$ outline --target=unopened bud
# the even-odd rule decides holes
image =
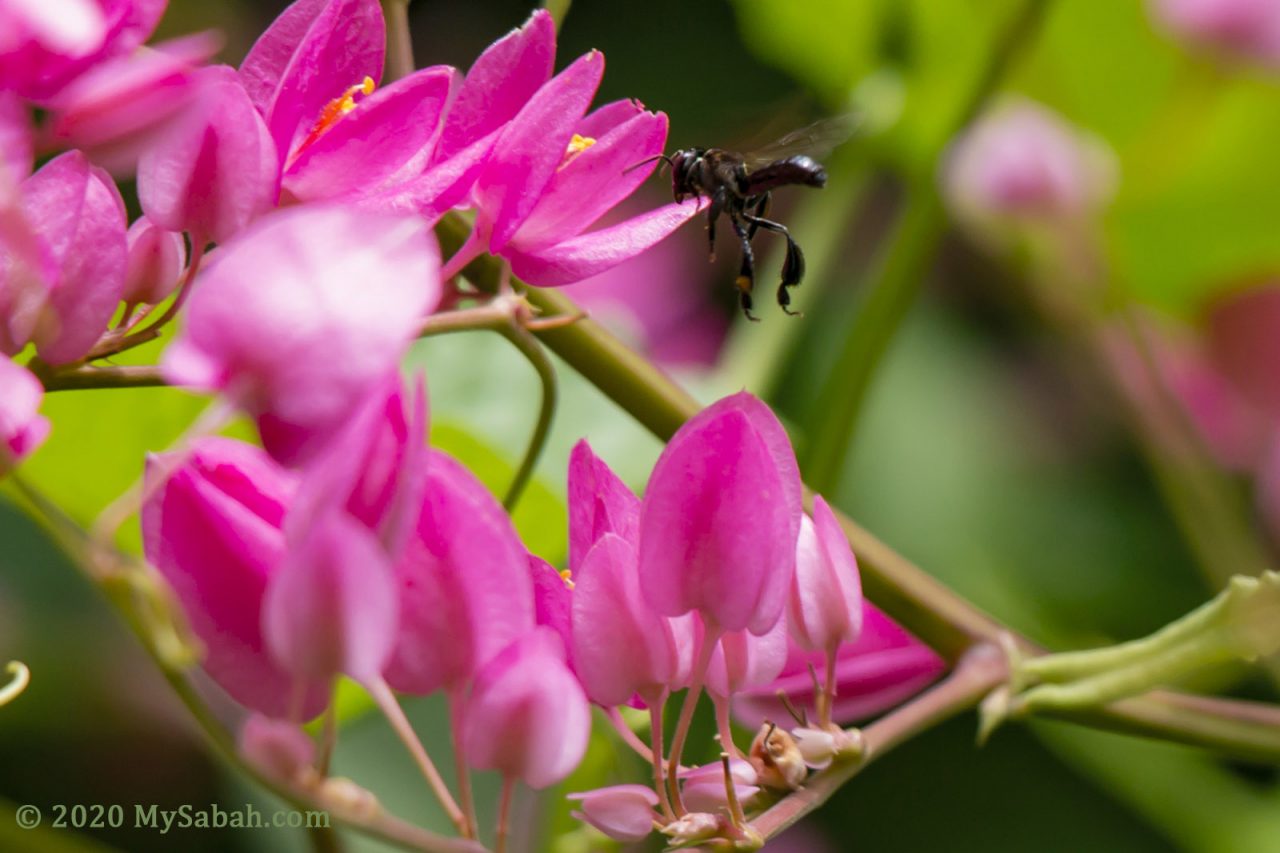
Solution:
[[[566,799],[581,802],[581,810],[571,813],[574,818],[589,824],[614,840],[631,843],[641,841],[652,832],[655,819],[654,809],[658,802],[658,797],[652,789],[642,785],[627,784],[602,788],[584,792],[569,794]]]
[[[240,731],[239,750],[246,760],[270,779],[297,784],[304,784],[310,772],[314,772],[314,743],[307,733],[295,724],[254,713],[248,718]]]
[[[380,813],[381,807],[375,795],[350,779],[343,777],[328,777],[320,784],[319,799],[332,810],[352,819],[359,820],[368,820]]]

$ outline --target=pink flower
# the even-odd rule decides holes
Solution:
[[[31,116],[25,104],[13,94],[0,91],[0,185],[13,186],[28,176],[33,168],[34,158],[34,142]]]
[[[401,601],[399,637],[393,657],[385,672],[387,682],[396,690],[423,695],[444,689],[458,696],[486,663],[511,642],[528,633],[534,626],[533,592],[526,553],[504,510],[473,474],[446,454],[432,451],[427,464],[428,478],[418,526],[396,566]]]
[[[256,447],[222,437],[199,440],[189,458],[158,487],[142,509],[142,532],[146,557],[164,576],[177,595],[192,628],[206,649],[202,667],[228,694],[242,704],[271,716],[284,717],[289,710],[295,677],[283,670],[268,653],[262,626],[262,607],[267,585],[287,554],[282,524],[296,488],[296,480]],[[301,710],[304,717],[314,716],[325,706],[325,692],[315,687],[306,693]],[[148,476],[157,474],[152,461]]]
[[[856,642],[862,625],[862,594],[856,559],[836,518],[823,498],[815,496],[813,519],[802,519],[795,573],[792,583],[788,609],[788,624],[792,636],[801,647],[813,651],[833,652],[839,644]]]
[[[49,421],[38,413],[43,394],[43,388],[36,376],[6,358],[0,360],[0,475],[19,462],[33,451],[44,441],[49,431]]]
[[[377,0],[300,0],[289,7],[256,42],[240,67],[240,78],[251,101],[265,121],[280,157],[284,201],[339,199],[379,199],[367,206],[411,208],[415,205],[390,203],[383,195],[399,193],[406,182],[418,180],[415,199],[422,206],[434,200],[422,188],[423,174],[440,134],[445,109],[457,90],[457,70],[442,65],[420,70],[381,89],[375,89],[382,73],[386,29]]]
[[[758,635],[768,632],[781,618],[794,569],[801,516],[801,485],[795,456],[782,425],[764,404],[745,392],[720,400],[687,422],[670,441],[655,465],[642,505],[639,532],[640,590],[658,612],[672,617],[696,610],[711,631],[748,631]]]
[[[534,789],[544,788],[563,780],[578,764],[585,753],[590,733],[591,719],[588,701],[577,681],[564,664],[563,650],[555,633],[546,628],[538,628],[508,646],[479,672],[466,709],[464,737],[468,757],[473,767],[500,771],[507,779],[520,779]]]
[[[201,248],[210,241],[224,243],[273,206],[279,189],[279,158],[266,127],[243,89],[233,69],[214,65],[193,75],[199,89],[189,111],[158,141],[144,152],[138,165],[138,193],[144,212],[155,223],[171,231],[190,231],[194,245]]]
[[[171,41],[107,60],[89,70],[50,100],[49,139],[64,147],[82,149],[93,161],[117,174],[127,174],[135,170],[139,156],[167,127],[189,103],[195,94],[194,70],[214,55],[219,45],[212,34],[204,33]]]
[[[170,382],[226,395],[257,420],[265,447],[290,465],[302,462],[334,434],[371,388],[395,370],[424,317],[436,304],[440,292],[438,247],[426,226],[417,217],[367,213],[340,208],[310,206],[273,214],[219,253],[213,264],[199,276],[187,306],[187,325],[163,356],[162,369]]]
[[[572,651],[572,591],[569,583],[551,564],[530,553],[528,557],[533,590],[535,624],[548,627],[560,637],[566,651],[566,661],[571,671],[576,671]]]
[[[166,7],[166,0],[9,0],[0,9],[0,90],[10,89],[27,99],[42,102],[53,96],[83,72],[104,59],[130,52],[143,43],[155,27]]]
[[[273,719],[254,713],[249,716],[241,727],[238,739],[238,750],[250,763],[270,779],[292,781],[313,770],[315,755],[315,742],[303,729],[296,725],[282,720]]]
[[[28,223],[41,242],[45,256],[47,297],[31,335],[41,359],[51,364],[66,364],[86,356],[106,328],[122,296],[126,264],[125,210],[123,201],[110,176],[100,169],[91,166],[82,153],[70,151],[48,162],[21,185],[22,206]]]
[[[277,663],[296,678],[330,682],[341,673],[367,684],[378,680],[396,639],[397,592],[389,559],[371,530],[338,508],[311,519],[304,530],[295,529],[286,554],[270,579],[263,603],[262,623],[267,645]]]
[[[577,578],[587,554],[605,534],[613,533],[634,547],[638,541],[640,502],[631,491],[592,450],[586,439],[578,442],[571,452],[568,469],[567,496],[569,523],[568,565],[571,577]]]
[[[919,692],[945,670],[945,661],[864,599],[863,604],[863,627],[857,642],[840,646],[836,668],[836,697],[832,717],[836,723],[847,724],[879,714]],[[824,662],[822,652],[809,652],[791,641],[782,673],[772,683],[739,693],[735,706],[736,715],[748,726],[756,727],[765,719],[784,720],[788,714],[776,695],[778,691],[784,692],[795,706],[805,708],[811,715],[817,713],[810,666],[820,672]]]
[[[573,812],[571,816],[594,827],[613,840],[629,843],[642,841],[652,832],[654,823],[658,818],[655,809],[659,802],[657,794],[647,786],[635,784],[625,784],[568,794],[567,799],[580,802],[580,811]]]
[[[180,233],[159,228],[145,216],[141,216],[131,225],[127,233],[127,264],[122,298],[128,304],[158,304],[168,297],[177,286],[186,263],[186,249]]]
[[[628,703],[636,693],[648,704],[658,704],[679,677],[680,658],[676,635],[669,620],[653,611],[640,594],[634,545],[611,533],[606,533],[594,546],[582,564],[572,595],[572,630],[575,670],[589,698],[600,705],[610,706]]]
[[[1172,36],[1231,58],[1251,60],[1273,68],[1280,67],[1280,4],[1272,0],[1152,0],[1149,4],[1157,23]]]
[[[728,799],[723,765],[719,761],[691,769],[681,774],[683,802],[688,810],[695,813],[707,813],[728,812]],[[748,761],[733,758],[730,762],[730,775],[736,795],[740,803],[745,804],[760,791],[757,772]]]
[[[942,176],[943,188],[949,204],[961,219],[983,232],[1021,221],[1059,222],[1078,220],[1106,204],[1114,193],[1116,167],[1113,155],[1100,140],[1066,123],[1060,116],[1033,102],[1021,99],[1004,102],[980,118],[952,144]]]
[[[1224,373],[1249,402],[1272,420],[1280,420],[1280,380],[1274,367],[1280,357],[1280,286],[1268,282],[1231,294],[1208,307],[1206,320],[1208,349],[1214,365]]]
[[[46,249],[44,241],[23,210],[21,187],[10,180],[10,176],[0,170],[0,353],[13,356],[20,352],[32,338],[48,298],[50,283],[57,275],[54,259]]]
[[[497,134],[471,193],[478,218],[471,238],[445,268],[452,274],[484,250],[509,258],[514,272],[535,285],[560,285],[574,282],[606,270],[652,246],[697,212],[697,206],[669,205],[596,232],[583,232],[643,183],[655,166],[627,169],[661,152],[666,139],[667,117],[645,111],[637,101],[618,101],[585,115],[604,71],[604,57],[591,51],[541,86]],[[546,63],[546,51],[532,49],[502,58],[529,66],[533,80]],[[528,40],[551,37],[545,26],[531,20]],[[506,108],[515,102],[508,89],[495,100]],[[474,132],[474,119],[465,123]]]

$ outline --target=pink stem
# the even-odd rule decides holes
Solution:
[[[467,825],[464,835],[470,839],[478,836],[478,825],[475,810],[473,793],[462,733],[464,729],[465,701],[460,689],[449,693],[450,718],[455,760],[455,769],[460,791],[461,806]]]
[[[677,775],[680,760],[696,706],[701,694],[710,660],[722,632],[718,627],[707,625],[702,632],[693,670],[691,683],[683,703],[680,716],[673,736],[671,753],[668,761],[667,782],[673,809],[677,818],[682,817],[687,813],[681,797]]]
[[[744,758],[743,754],[736,744],[733,739],[730,719],[731,703],[731,698],[718,696],[714,692],[710,692],[714,707],[718,732],[723,750],[733,758]]]
[[[664,755],[663,736],[663,711],[667,695],[664,691],[656,696],[644,697],[649,710],[650,720],[652,750],[650,756],[654,777],[655,791],[659,798],[664,818],[669,822],[675,818],[673,813],[664,778],[663,765]]]

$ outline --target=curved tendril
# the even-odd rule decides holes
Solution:
[[[11,676],[9,682],[0,689],[0,707],[6,705],[22,693],[30,682],[30,670],[26,665],[18,661],[10,661],[5,669]]]

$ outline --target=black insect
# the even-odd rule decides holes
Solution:
[[[822,188],[828,177],[823,166],[807,154],[787,153],[799,147],[828,150],[848,137],[852,127],[848,116],[834,119],[828,119],[788,135],[767,148],[748,155],[720,148],[688,148],[657,157],[671,167],[673,194],[677,203],[693,197],[703,197],[709,200],[707,224],[711,256],[714,261],[717,222],[722,214],[727,217],[741,245],[742,262],[735,282],[744,314],[754,322],[752,295],[755,276],[752,240],[759,228],[782,234],[788,243],[776,300],[786,314],[796,315],[790,308],[790,288],[800,283],[806,269],[803,253],[784,224],[766,218],[773,191],[783,186],[798,185]]]

